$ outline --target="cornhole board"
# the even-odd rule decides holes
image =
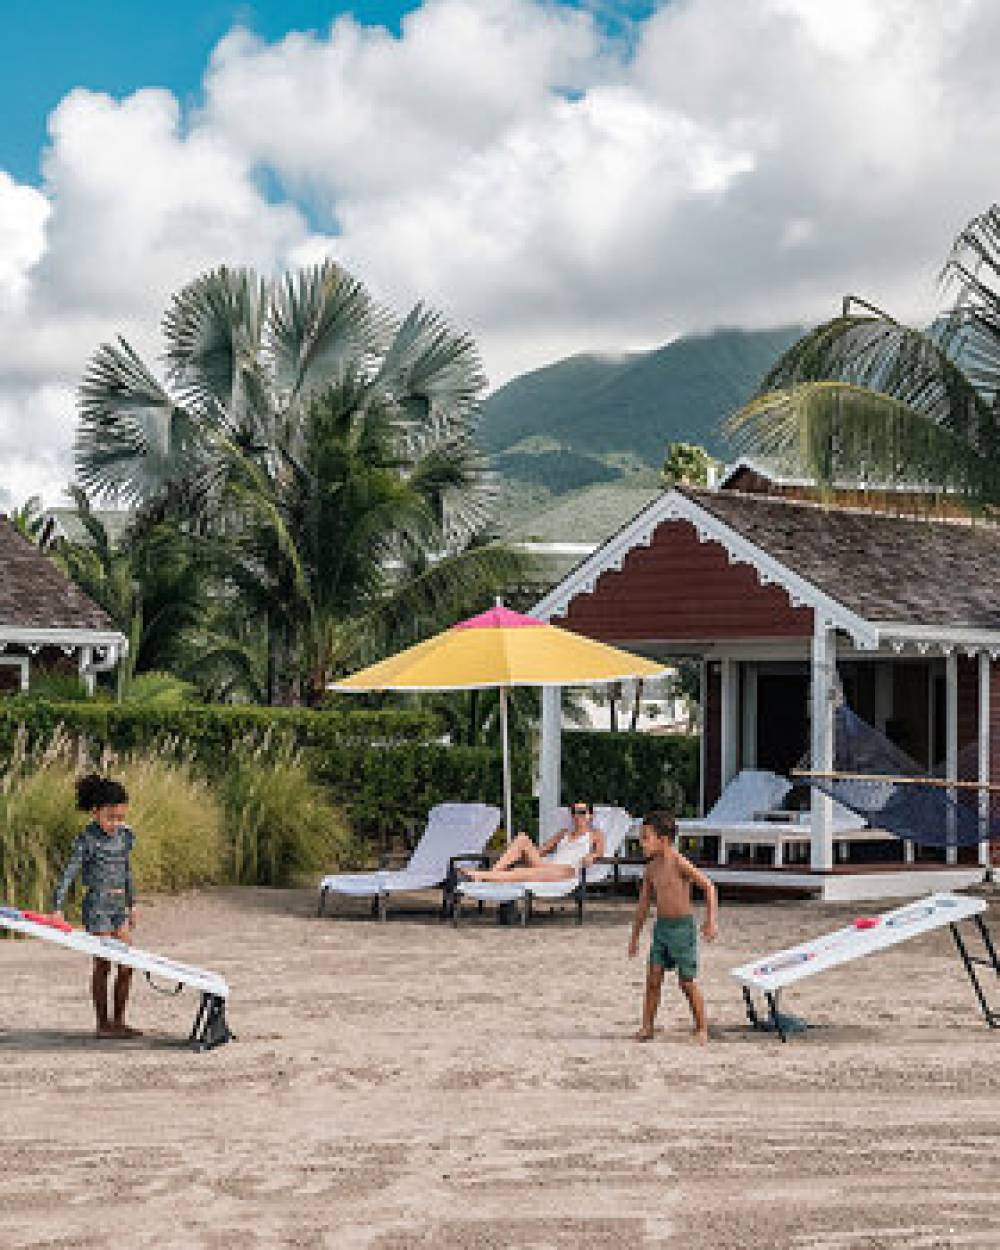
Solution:
[[[987,906],[984,899],[941,892],[885,913],[859,920],[836,931],[770,955],[763,956],[730,971],[741,984],[748,1019],[753,1027],[776,1032],[784,1043],[789,1033],[803,1031],[805,1023],[779,1011],[779,996],[784,989],[805,978],[853,960],[875,953],[944,926],[949,926],[988,1027],[1000,1028],[1000,1011],[991,1009],[976,971],[979,966],[991,968],[1000,979],[1000,961],[984,916]],[[971,954],[966,935],[958,927],[969,921],[979,938],[984,955]],[[768,1012],[763,1018],[754,1001],[754,992],[764,995]]]
[[[185,987],[200,991],[201,999],[189,1040],[196,1050],[209,1050],[232,1039],[226,1018],[226,1005],[230,991],[226,981],[218,974],[181,963],[127,944],[113,937],[96,936],[86,932],[32,918],[14,906],[0,905],[0,926],[14,932],[41,939],[83,954],[104,959],[112,963],[131,967],[143,973],[152,988],[159,989],[156,979],[174,987],[160,992],[177,994]]]

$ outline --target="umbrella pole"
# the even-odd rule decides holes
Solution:
[[[506,686],[500,686],[500,715],[503,761],[504,810],[506,837],[509,846],[513,836],[512,825],[512,790],[510,756],[508,707],[508,690]]]

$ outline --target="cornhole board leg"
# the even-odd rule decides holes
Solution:
[[[977,915],[972,918],[987,954],[987,958],[971,955],[956,922],[950,925],[951,931],[980,1007],[989,1028],[1000,1028],[1000,1011],[990,1008],[976,970],[977,965],[992,969],[1000,979],[1000,961],[989,930],[981,915]]]
[[[807,1023],[799,1017],[781,1011],[779,1005],[780,990],[765,991],[764,995],[768,1009],[766,1019],[762,1019],[753,998],[750,988],[744,984],[742,988],[747,1018],[752,1028],[760,1031],[776,1033],[782,1043],[787,1043],[789,1033],[805,1032],[808,1027]]]
[[[210,1050],[235,1039],[226,1020],[226,1000],[220,996],[203,991],[189,1040],[196,1051]]]

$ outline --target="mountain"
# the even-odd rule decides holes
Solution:
[[[657,349],[615,357],[592,354],[576,355],[512,379],[485,400],[479,438],[505,478],[513,482],[544,482],[552,493],[615,479],[630,467],[661,466],[666,445],[673,440],[700,443],[719,458],[728,453],[720,426],[727,415],[750,397],[771,365],[802,333],[801,327],[762,331],[723,330],[680,339]]]

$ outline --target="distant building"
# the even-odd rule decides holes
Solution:
[[[112,619],[74,584],[51,559],[23,537],[10,520],[0,514],[0,692],[28,691],[34,666],[78,673],[85,685],[92,691],[97,673],[113,669],[127,649],[127,641]]]
[[[54,550],[64,541],[84,546],[92,546],[91,536],[75,508],[51,508],[43,514],[39,543],[40,549],[46,552]],[[118,550],[129,527],[135,518],[132,510],[92,510],[92,515],[103,525],[113,550]]]

